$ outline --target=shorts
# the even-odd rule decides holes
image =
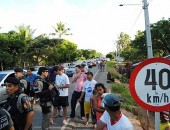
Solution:
[[[59,106],[65,107],[69,106],[68,97],[69,96],[60,96],[56,99],[55,106],[53,102],[54,107],[61,107]]]
[[[85,115],[88,114],[90,114],[90,102],[85,101],[84,104],[84,109]]]

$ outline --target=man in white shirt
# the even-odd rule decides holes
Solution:
[[[106,110],[103,114],[99,121],[95,130],[103,130],[106,126],[107,128],[107,130],[134,130],[133,127],[133,126],[129,120],[120,110],[120,102],[119,97],[112,93],[111,94],[107,94],[104,98],[102,102],[103,102]]]
[[[68,99],[68,89],[70,84],[68,76],[62,72],[62,68],[59,66],[55,66],[54,69],[54,71],[58,72],[57,73],[55,81],[55,83],[58,87],[60,95],[59,96],[58,100],[56,100],[57,107],[62,106],[64,115],[63,117],[64,117],[63,121],[63,125],[66,125],[67,123],[67,106],[69,106]],[[53,113],[56,113],[56,108],[54,111]]]

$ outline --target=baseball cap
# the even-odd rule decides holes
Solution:
[[[44,67],[40,67],[38,71],[38,73],[40,76],[42,72],[47,71],[48,71],[48,68]]]
[[[15,72],[23,72],[23,69],[19,68],[14,69]]]
[[[120,106],[121,102],[120,104],[120,100],[118,96],[112,93],[111,93],[109,94],[108,94],[103,98],[102,103],[108,106],[109,107],[115,107]]]
[[[17,78],[13,77],[7,77],[9,78],[5,79],[4,83],[10,83],[15,84],[19,84],[20,82]]]

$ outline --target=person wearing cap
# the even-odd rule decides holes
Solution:
[[[21,93],[19,87],[20,82],[17,78],[13,77],[8,77],[4,82],[6,86],[6,91],[8,95],[7,101],[4,106],[4,110],[5,108],[10,114],[13,121],[15,130],[32,130],[32,125],[34,114],[33,109],[31,105],[29,97],[25,94]]]
[[[130,121],[120,110],[120,108],[121,104],[118,96],[112,93],[111,94],[107,94],[103,99],[102,101],[104,104],[105,111],[101,117],[98,123],[96,128],[94,129],[97,130],[103,130],[106,126],[108,130],[134,130],[133,126]]]
[[[24,75],[23,71],[24,70],[20,68],[16,68],[15,70],[14,68],[15,76],[18,80],[19,78],[20,84],[20,88],[22,93],[24,93],[28,95],[30,94],[30,83]]]
[[[48,79],[48,68],[44,67],[40,67],[38,71],[38,75],[40,75],[35,82],[35,86],[37,87],[37,91],[35,93],[40,99],[40,106],[42,110],[42,130],[50,130],[50,123],[51,109],[52,105],[51,98],[51,93],[54,87],[52,84],[51,85]]]
[[[9,113],[4,109],[0,107],[0,130],[14,130],[13,123],[13,122]]]

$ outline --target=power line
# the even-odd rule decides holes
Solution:
[[[148,3],[150,4],[153,0],[150,0]]]
[[[141,15],[143,11],[143,9],[141,9],[139,13],[131,27],[130,32],[132,31],[136,24]]]

